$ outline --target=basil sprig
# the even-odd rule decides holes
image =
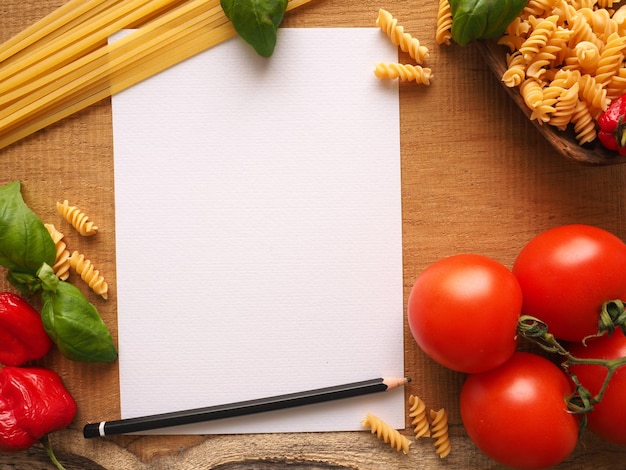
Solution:
[[[0,187],[0,265],[20,273],[35,274],[43,262],[53,264],[55,260],[55,245],[49,233],[41,221],[28,207],[22,198],[20,181],[16,181]]]
[[[527,0],[449,0],[453,21],[451,30],[452,38],[457,44],[464,46],[476,39],[487,39],[502,35],[507,26],[518,16],[527,4]]]
[[[74,361],[89,362],[111,362],[117,358],[117,352],[115,348],[109,331],[94,305],[87,301],[79,289],[69,283],[59,280],[50,266],[44,263],[36,276],[42,281],[42,295],[43,305],[41,315],[44,328],[64,356]]]
[[[277,31],[286,11],[288,0],[221,0],[221,6],[225,14],[232,23],[239,36],[254,48],[259,55],[266,57],[272,56],[277,40]]]
[[[88,301],[79,289],[69,283],[59,280],[51,269],[56,257],[56,248],[53,240],[43,223],[26,205],[21,194],[21,186],[19,182],[12,182],[0,187],[0,265],[8,269],[7,279],[18,289],[29,294],[41,293],[43,302],[42,319],[46,331],[62,353],[71,360],[86,362],[109,362],[117,359],[117,353],[110,333],[95,306]]]

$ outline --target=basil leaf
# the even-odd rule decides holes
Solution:
[[[30,295],[40,293],[42,286],[41,280],[34,274],[17,272],[10,270],[7,274],[7,280],[15,287],[23,293]]]
[[[527,4],[527,0],[449,0],[453,20],[451,32],[454,41],[463,47],[474,40],[492,38],[502,35],[507,26],[518,16]]]
[[[35,274],[43,263],[53,264],[55,260],[55,245],[49,233],[39,218],[28,208],[22,197],[20,182],[16,181],[0,187],[0,265],[12,270],[26,273]]]
[[[95,306],[86,299],[80,290],[71,284],[58,279],[49,265],[44,264],[36,275],[41,279],[43,289],[42,296],[43,304],[41,314],[44,328],[64,356],[71,360],[83,362],[113,362],[118,355],[110,333]]]
[[[289,0],[221,0],[221,5],[225,14],[232,23],[239,36],[254,48],[259,55],[267,57],[272,56],[277,40],[277,30],[283,18]]]

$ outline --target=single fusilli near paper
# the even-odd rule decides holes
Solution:
[[[398,21],[386,10],[380,8],[376,24],[379,28],[385,32],[394,45],[399,46],[402,51],[408,53],[411,58],[415,60],[418,64],[422,64],[429,55],[429,51],[427,47],[420,44],[419,40],[410,34],[405,32],[403,26],[398,25]]]
[[[415,81],[420,84],[429,85],[432,76],[432,72],[430,68],[422,67],[418,65],[391,63],[380,63],[376,65],[374,72],[377,77],[381,79],[399,79],[405,81]]]
[[[376,434],[376,436],[384,442],[388,444],[397,451],[401,451],[405,454],[408,454],[411,443],[407,438],[399,433],[399,431],[393,428],[381,419],[374,415],[368,413],[361,423],[364,428],[369,428],[372,434]]]
[[[74,251],[70,257],[69,261],[71,266],[97,295],[100,295],[103,299],[107,299],[108,295],[108,285],[104,278],[94,266],[90,260],[86,259],[84,255],[76,251]]]
[[[437,44],[442,45],[442,44],[449,45],[451,44],[452,36],[451,30],[453,21],[450,4],[448,0],[439,0],[438,11],[437,15],[435,39]]]
[[[90,222],[88,216],[75,206],[70,206],[68,201],[66,200],[62,203],[57,202],[56,208],[59,213],[77,232],[83,236],[91,236],[97,233],[98,228],[91,220]]]
[[[70,270],[70,261],[69,263],[70,254],[66,244],[63,240],[64,236],[61,232],[57,230],[53,224],[44,224],[50,235],[55,245],[55,264],[51,267],[58,278],[64,281],[69,278]]]

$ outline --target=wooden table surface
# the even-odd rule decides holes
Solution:
[[[600,226],[626,239],[626,166],[586,167],[569,162],[556,154],[514,104],[486,66],[477,47],[437,46],[434,37],[438,1],[315,0],[289,14],[283,25],[294,27],[374,27],[379,7],[387,9],[432,52],[428,61],[434,75],[431,86],[400,85],[404,266],[404,293],[406,298],[417,275],[429,264],[449,254],[469,252],[492,256],[510,267],[519,249],[538,232],[557,225],[576,222]],[[472,445],[462,426],[458,407],[459,391],[465,376],[442,368],[423,355],[405,327],[405,373],[414,379],[405,392],[419,395],[432,408],[446,407],[449,414],[452,451],[447,459],[439,459],[429,441],[418,441],[407,456],[392,450],[366,432],[223,436],[119,436],[103,439],[82,439],[82,427],[88,420],[119,417],[118,365],[89,365],[70,362],[54,351],[42,363],[58,371],[79,404],[78,414],[72,427],[50,437],[58,457],[67,469],[176,469],[355,468],[364,469],[499,468]],[[110,296],[107,302],[84,290],[115,334],[116,324],[115,247],[111,105],[107,99],[0,152],[0,183],[22,180],[25,201],[45,222],[62,224],[54,206],[57,200],[77,201],[101,228],[99,235],[91,239],[72,238],[72,248],[89,254],[110,282]],[[64,0],[3,0],[0,6],[0,40],[6,40],[62,4]],[[588,434],[572,456],[558,468],[618,469],[626,466],[626,447],[612,446]],[[0,469],[54,469],[40,446],[19,454],[0,453]],[[348,54],[359,43],[336,44]],[[0,288],[10,289],[4,279]]]

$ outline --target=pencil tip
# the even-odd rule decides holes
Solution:
[[[412,382],[412,379],[410,377],[406,377],[405,379],[406,383],[408,383]]]
[[[383,383],[388,387],[388,390],[403,386],[410,382],[412,380],[411,379],[407,377],[401,378],[398,377],[394,378],[387,378],[383,379]]]

